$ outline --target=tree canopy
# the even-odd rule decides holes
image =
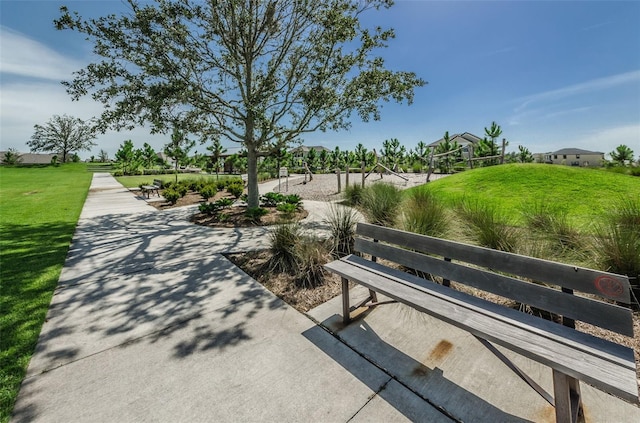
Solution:
[[[95,133],[92,125],[78,118],[66,115],[61,116],[55,115],[44,125],[34,125],[34,133],[27,144],[31,151],[39,151],[55,153],[62,155],[61,162],[66,162],[70,153],[85,150],[89,150],[96,145],[93,141],[95,138]]]
[[[58,29],[71,29],[86,34],[100,60],[76,72],[73,80],[65,82],[69,94],[75,99],[89,95],[106,106],[100,120],[100,128],[130,128],[149,123],[153,131],[166,133],[174,129],[178,114],[181,129],[208,139],[218,137],[243,144],[247,152],[249,206],[258,206],[257,157],[267,151],[286,145],[306,133],[318,130],[338,130],[348,128],[354,112],[364,121],[380,119],[381,101],[413,102],[414,88],[426,84],[412,72],[386,70],[384,58],[375,55],[394,37],[393,29],[365,28],[360,21],[361,14],[370,10],[391,7],[392,0],[333,0],[329,1],[305,0],[207,0],[158,0],[154,3],[126,0],[131,13],[86,20],[62,6],[61,17],[54,22]]]

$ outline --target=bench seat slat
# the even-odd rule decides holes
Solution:
[[[605,328],[633,338],[634,332],[632,316],[627,308],[564,293],[556,289],[523,281],[515,278],[465,266],[393,246],[356,237],[355,249],[361,252],[382,258],[387,258],[396,263],[454,281],[463,281],[464,284],[533,306],[544,310]]]
[[[390,268],[353,256],[324,265],[327,269],[340,275],[449,323],[462,328],[482,338],[503,346],[576,378],[583,380],[629,401],[638,402],[634,357],[631,349],[539,319],[485,301]],[[558,326],[552,331],[546,331],[546,323]],[[539,320],[531,328],[527,318]],[[519,313],[516,321],[510,318],[514,313]],[[558,336],[558,332],[563,332],[567,339]],[[524,319],[528,324],[515,324]],[[443,295],[441,288],[450,291]],[[572,342],[573,337],[580,341]]]
[[[359,222],[357,230],[359,235],[403,246],[423,252],[466,262],[504,272],[519,275],[540,282],[557,285],[558,281],[562,281],[562,286],[628,304],[630,303],[630,287],[628,278],[620,275],[550,261],[461,243],[378,226]],[[596,282],[602,279],[613,282],[616,289],[605,289]]]

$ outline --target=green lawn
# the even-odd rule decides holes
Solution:
[[[76,225],[90,185],[92,174],[86,171],[86,164],[79,163],[59,166],[23,167],[0,167],[0,331],[0,422],[8,421],[19,388],[35,346],[54,290],[61,272]]]
[[[560,204],[568,210],[568,216],[576,225],[586,225],[599,217],[623,198],[640,198],[640,178],[632,176],[598,170],[555,165],[535,164],[508,164],[506,165],[480,168],[450,176],[429,183],[428,188],[451,205],[463,198],[485,202],[495,205],[503,212],[517,222],[522,223],[522,209],[538,201]]]
[[[164,174],[160,175],[146,175],[124,176],[115,177],[117,181],[127,188],[135,188],[141,185],[151,185],[154,179],[158,179],[166,182],[171,181],[171,182],[175,181],[175,174]],[[178,176],[178,181],[189,180],[197,180],[202,179],[216,181],[216,174],[210,175],[181,173]],[[240,180],[240,176],[235,175],[231,176],[219,174],[219,179],[224,179],[231,178]]]

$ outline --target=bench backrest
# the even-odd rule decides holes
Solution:
[[[160,188],[164,187],[163,186],[163,181],[158,179],[154,179],[153,184],[154,185]]]
[[[630,304],[630,284],[626,276],[554,262],[457,242],[359,222],[356,232],[355,251],[394,262],[403,266],[492,293],[540,309],[563,316],[564,324],[571,327],[575,319],[625,335],[633,337],[633,326],[632,313],[629,308],[590,298],[573,294],[573,290],[626,304]]]

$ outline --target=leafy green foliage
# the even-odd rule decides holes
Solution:
[[[243,194],[244,188],[243,184],[234,182],[227,185],[226,190],[237,199]]]
[[[212,184],[208,184],[201,188],[199,190],[200,195],[206,200],[215,196],[217,192],[217,188],[216,186]]]
[[[262,203],[264,207],[275,207],[280,203],[284,202],[285,198],[283,194],[275,192],[266,192],[261,198]]]
[[[99,127],[119,129],[149,123],[154,132],[168,132],[179,122],[180,127],[205,139],[222,137],[243,144],[247,151],[248,203],[251,208],[259,203],[257,184],[258,156],[261,152],[283,147],[303,133],[318,130],[337,130],[350,127],[353,112],[365,121],[380,119],[381,100],[412,103],[414,88],[426,84],[415,73],[388,70],[380,52],[394,36],[393,30],[360,25],[360,18],[365,12],[388,7],[393,3],[383,0],[364,2],[338,0],[331,2],[302,2],[294,0],[281,0],[277,2],[218,2],[215,7],[196,0],[162,0],[152,3],[129,0],[135,13],[125,16],[112,15],[86,21],[64,7],[54,25],[59,29],[71,29],[86,35],[99,59],[75,74],[75,80],[64,83],[74,99],[90,94],[97,100],[110,105],[101,116]]]
[[[21,163],[22,161],[22,157],[16,148],[9,148],[5,153],[2,162],[2,164],[7,165],[16,165]]]
[[[269,211],[265,209],[260,207],[248,207],[246,211],[245,212],[245,217],[246,217],[251,221],[255,223],[259,223],[262,217],[266,215]]]
[[[172,205],[174,205],[177,203],[178,199],[182,197],[181,193],[175,188],[164,189],[162,196]]]
[[[286,203],[281,203],[277,205],[276,209],[283,214],[286,218],[290,218],[298,209],[298,205],[289,203],[284,202]]]
[[[69,157],[70,153],[83,150],[90,150],[92,146],[97,145],[92,141],[96,138],[94,128],[91,122],[86,122],[81,119],[66,115],[61,116],[55,115],[44,125],[34,125],[34,133],[31,138],[27,143],[32,151],[41,151],[55,153],[59,153],[62,155],[61,162],[66,163]]]

